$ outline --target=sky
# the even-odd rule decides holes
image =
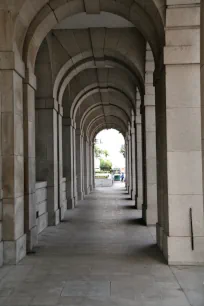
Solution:
[[[99,133],[96,138],[97,140],[97,146],[102,149],[106,149],[109,153],[109,155],[108,159],[112,161],[113,167],[121,168],[125,167],[125,160],[123,156],[120,152],[121,145],[124,144],[124,139],[122,135],[117,131],[113,129],[108,129],[110,130],[104,130]],[[95,166],[99,168],[99,162],[95,161]]]

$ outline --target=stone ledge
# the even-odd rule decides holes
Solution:
[[[47,182],[46,181],[42,181],[40,182],[36,182],[36,186],[35,184],[36,188],[36,190],[39,189],[48,187],[47,186]]]

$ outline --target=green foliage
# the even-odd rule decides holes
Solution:
[[[125,144],[121,145],[120,152],[123,156],[125,159],[125,145],[123,145]]]
[[[107,150],[104,150],[100,149],[96,144],[94,147],[94,153],[96,158],[102,158],[100,157],[105,156],[106,158],[110,155],[109,154]]]
[[[108,160],[101,159],[100,162],[100,169],[103,171],[110,171],[112,168],[112,162]]]

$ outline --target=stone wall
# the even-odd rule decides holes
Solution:
[[[110,187],[114,184],[113,183],[112,179],[99,179],[95,178],[95,187]]]
[[[36,214],[37,232],[38,234],[42,232],[48,225],[48,220],[47,201],[47,182],[37,182],[36,185]]]

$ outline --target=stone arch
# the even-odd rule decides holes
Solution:
[[[120,97],[121,95],[121,100],[119,101],[123,101],[124,99],[124,102],[127,106],[126,102],[130,103],[129,104],[129,107],[131,107],[134,109],[134,113],[135,111],[133,101],[131,101],[129,97],[128,97],[118,88],[111,87],[105,88],[104,89],[97,86],[86,92],[84,94],[75,105],[72,105],[70,112],[70,117],[74,119],[74,121],[77,113],[77,111],[78,109],[83,102],[91,96],[92,96],[97,93],[106,92],[108,95],[111,91],[112,94],[117,93]],[[108,103],[109,101],[105,102]]]
[[[87,118],[88,115],[89,117],[89,112],[94,111],[95,108],[100,107],[101,107],[101,103],[97,103],[99,104],[95,104],[94,106],[89,107],[82,117],[79,119],[81,119],[79,123],[80,128],[83,129],[84,123]],[[117,105],[113,104],[109,104],[110,106],[114,106],[116,107],[126,114],[129,118],[130,119],[131,119],[130,116],[126,110],[121,107],[120,107]],[[76,123],[78,127],[78,122],[76,122]]]
[[[35,4],[34,0],[26,1],[22,7],[16,20],[15,29],[15,33],[16,43],[21,54],[24,48],[24,58],[27,68],[32,68],[40,45],[45,37],[54,26],[62,20],[69,16],[77,14],[81,12],[88,12],[82,0],[62,1],[58,2],[53,0],[49,2],[45,0],[39,4]],[[158,61],[164,41],[164,28],[159,8],[155,1],[149,0],[142,5],[139,0],[129,3],[110,0],[104,0],[100,2],[100,11],[109,12],[123,17],[133,23],[149,43],[154,53],[155,60]]]
[[[119,125],[125,130],[127,129],[127,121],[126,123],[123,117],[123,113],[122,116],[110,114],[106,116],[99,114],[99,115],[94,117],[92,121],[87,125],[87,129],[85,129],[87,136],[90,135],[91,135],[93,129],[97,127],[100,123],[117,123]]]
[[[53,89],[53,97],[58,100],[61,105],[62,101],[62,100],[64,92],[66,88],[72,79],[75,77],[82,71],[90,68],[101,67],[101,65],[97,65],[95,62],[93,57],[87,59],[87,62],[84,62],[80,64],[69,72],[66,77],[63,78],[63,74],[60,70],[59,74],[56,79]],[[142,76],[139,72],[140,71],[135,71],[129,66],[124,62],[120,62],[113,58],[108,58],[104,63],[104,67],[109,65],[115,68],[119,68],[123,70],[128,73],[131,77],[135,79],[135,82],[139,89],[142,95],[143,93],[144,95],[144,80]],[[68,66],[69,64],[70,66],[70,60],[69,62]]]
[[[104,110],[104,114],[107,111],[110,111],[111,115],[113,110],[113,114],[117,114],[118,116],[114,115],[116,116],[114,117],[118,117],[119,116],[122,120],[123,117],[124,122],[127,122],[131,120],[131,117],[125,110],[118,106],[113,104],[105,105],[97,104],[99,105],[94,105],[91,109],[91,106],[87,111],[87,113],[85,117],[83,122],[80,122],[80,126],[83,131],[86,132],[84,129],[85,125],[86,127],[86,121],[88,125],[87,129],[89,128],[90,124],[92,124],[90,120],[89,117],[93,114],[95,119],[96,118],[97,118],[95,114],[98,110],[100,114],[101,113],[100,111],[102,107]],[[118,111],[120,113],[120,117],[118,113]],[[106,113],[105,115],[104,117],[106,117]],[[89,124],[88,124],[89,120],[90,122]],[[94,118],[93,120],[95,120]],[[109,110],[108,109],[109,107]]]
[[[106,129],[114,128],[120,132],[120,134],[121,132],[123,136],[125,139],[125,135],[127,131],[127,130],[122,127],[118,122],[107,122],[109,123],[102,122],[104,123],[100,123],[97,127],[93,129],[89,136],[91,142],[95,141],[94,140],[94,139],[99,132]]]

